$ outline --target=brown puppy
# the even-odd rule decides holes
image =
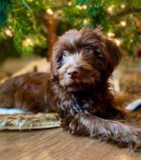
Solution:
[[[135,117],[134,113],[125,111],[118,109],[115,103],[114,98],[109,88],[111,87],[108,81],[108,79],[116,66],[117,66],[122,56],[118,48],[115,43],[105,37],[102,33],[100,28],[93,30],[84,28],[79,31],[74,29],[67,32],[62,36],[58,40],[54,45],[51,63],[51,69],[49,73],[29,73],[9,80],[0,86],[0,107],[9,108],[13,107],[21,109],[25,111],[40,112],[58,112],[62,120],[62,127],[71,133],[74,134],[88,135],[92,137],[98,137],[107,141],[111,141],[116,143],[119,145],[123,145],[131,148],[135,150],[141,148],[141,129],[118,122],[118,119],[122,119],[128,122],[130,118],[134,121]]]

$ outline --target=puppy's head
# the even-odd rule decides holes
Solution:
[[[75,30],[70,30],[60,37],[53,47],[53,51],[51,67],[52,71],[52,78],[54,79],[58,79],[60,85],[65,88],[68,92],[76,92],[84,90],[88,90],[93,88],[96,86],[101,84],[102,82],[107,80],[113,71],[114,69],[118,64],[122,56],[118,48],[115,43],[110,40],[109,40],[102,34],[101,29],[99,26],[98,28],[94,30],[90,29],[84,29],[84,28],[79,31],[74,29]]]

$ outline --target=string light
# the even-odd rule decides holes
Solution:
[[[34,45],[33,40],[30,38],[28,38],[22,41],[22,42],[25,47]]]
[[[68,6],[71,6],[73,4],[70,2],[68,2]]]
[[[29,38],[28,37],[26,41],[29,43],[31,42],[31,39]]]
[[[51,9],[47,9],[47,13],[51,15],[53,15],[53,11]]]
[[[87,5],[83,5],[82,7],[83,9],[87,9]]]
[[[120,22],[121,26],[124,26],[122,27],[126,26],[126,22],[125,21],[122,21]]]
[[[110,32],[107,34],[108,36],[109,37],[115,36],[115,34]]]
[[[82,6],[78,5],[76,5],[77,8],[81,10],[82,8]]]
[[[124,10],[125,6],[124,3],[123,5],[122,3],[121,8],[123,8]]]
[[[88,20],[86,19],[84,19],[83,22],[84,25],[88,24]]]
[[[4,29],[5,34],[8,36],[12,37],[12,31],[10,29],[6,29],[5,31]]]
[[[121,40],[115,39],[114,39],[117,45],[118,46],[119,46],[121,42],[119,41]]]
[[[111,5],[107,10],[108,13],[112,13],[113,9],[113,7]]]

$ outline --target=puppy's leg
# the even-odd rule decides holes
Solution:
[[[0,108],[13,108],[14,106],[14,100],[13,93],[11,94],[8,93],[8,91],[1,91],[0,89]]]
[[[32,96],[30,96],[30,94],[29,90],[24,90],[24,83],[26,86],[26,75],[20,75],[22,76],[15,77],[8,80],[0,86],[0,108],[15,108],[20,109],[26,112],[33,111],[33,102],[35,105],[35,101],[34,103]],[[35,110],[35,107],[34,108]]]
[[[15,95],[15,89],[18,83],[20,83],[20,82],[16,80],[19,78],[14,77],[16,78],[12,78],[8,80],[2,84],[0,84],[0,108],[14,108],[15,106],[14,93]]]
[[[78,113],[72,120],[69,125],[69,132],[73,134],[80,134],[86,132],[84,133],[88,135],[91,137],[97,137],[100,139],[108,141],[111,141],[119,145],[120,146],[126,146],[135,151],[141,149],[141,129],[135,128],[135,127],[120,123],[120,122],[110,120],[106,120],[95,116],[90,114],[80,113]]]

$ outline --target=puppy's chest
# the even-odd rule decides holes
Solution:
[[[82,112],[94,114],[98,114],[98,113],[100,110],[100,105],[102,108],[102,104],[103,105],[99,99],[99,97],[97,97],[91,94],[87,93],[76,93],[78,94],[74,93],[76,94],[71,94],[69,99],[65,99],[64,101],[60,101],[62,102],[58,105],[60,109],[73,115],[77,114],[78,112]]]

